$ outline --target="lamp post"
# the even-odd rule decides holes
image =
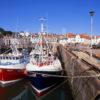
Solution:
[[[92,43],[93,31],[93,21],[94,11],[90,11],[89,14],[90,12],[91,21],[90,25],[91,29],[91,40],[89,41],[91,41],[90,45],[91,49],[91,51],[90,55],[92,59]]]

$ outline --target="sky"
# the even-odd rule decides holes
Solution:
[[[89,11],[94,10],[95,12],[94,16],[93,17],[93,34],[96,35],[100,35],[100,0],[0,0],[0,27],[4,28],[5,30],[16,31],[20,31],[35,32],[39,32],[40,30],[40,22],[39,18],[41,17],[45,17],[46,19],[45,23],[46,31],[51,33],[51,32],[55,33],[59,33],[63,34],[69,32],[71,32],[77,34],[82,33],[86,33],[90,34],[90,18]]]

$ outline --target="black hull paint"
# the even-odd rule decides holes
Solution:
[[[45,92],[56,85],[60,83],[64,80],[62,77],[56,77],[43,75],[43,74],[56,75],[61,75],[62,73],[62,71],[58,71],[60,72],[28,72],[29,78],[32,86],[36,92],[36,93],[41,94]]]

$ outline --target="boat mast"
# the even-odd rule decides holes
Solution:
[[[45,31],[44,30],[44,26],[45,18],[43,17],[40,18],[41,27],[40,38],[40,42],[42,43],[40,43],[42,55],[42,61],[43,59],[43,35]]]
[[[19,54],[16,44],[17,46],[17,40],[13,39],[12,38],[11,45],[10,46],[13,54],[18,55]]]
[[[43,17],[40,18],[41,26],[41,33],[44,33],[44,26],[45,18]]]

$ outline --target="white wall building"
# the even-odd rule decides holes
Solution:
[[[65,36],[68,38],[67,42],[70,43],[78,43],[88,45],[92,42],[91,41],[90,36],[86,34],[78,34],[76,35],[72,33],[69,33]]]
[[[100,42],[100,36],[98,36],[97,39],[97,44],[99,44]]]
[[[65,36],[67,37],[67,42],[70,43],[75,43],[76,42],[75,39],[75,35],[73,33],[69,33]]]
[[[65,45],[68,43],[67,40],[67,38],[62,38],[64,39],[60,39],[59,42],[60,44]]]
[[[90,36],[86,34],[79,34],[75,36],[75,39],[76,43],[86,44],[90,44]]]

